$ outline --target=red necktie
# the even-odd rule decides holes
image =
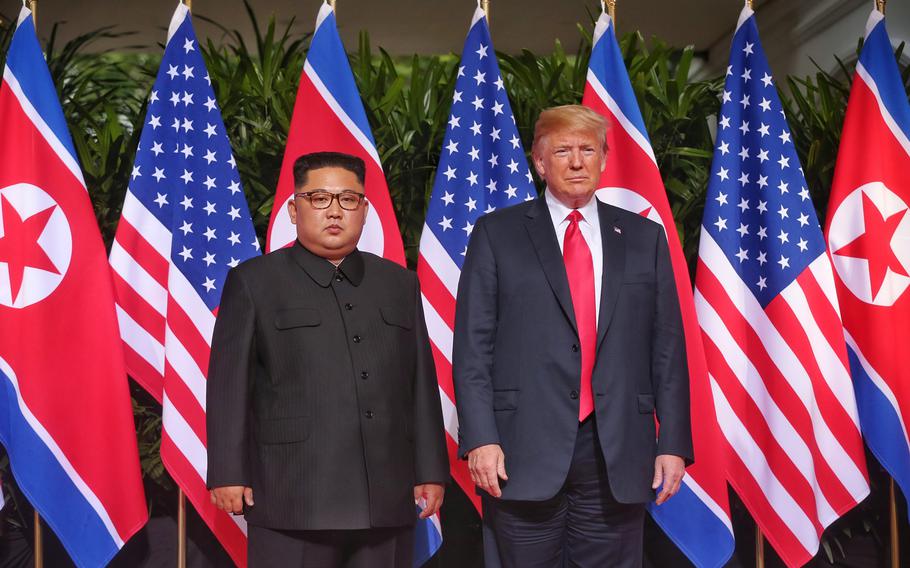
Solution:
[[[596,344],[596,314],[594,272],[591,252],[580,231],[578,222],[584,218],[579,211],[573,210],[568,216],[569,224],[566,230],[564,241],[563,254],[577,325],[580,343],[581,361],[579,421],[582,421],[590,415],[593,410],[592,375],[594,364]]]

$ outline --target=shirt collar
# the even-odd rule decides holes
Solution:
[[[291,255],[300,267],[318,284],[323,287],[328,287],[338,271],[342,274],[356,287],[360,284],[364,275],[364,262],[361,252],[356,249],[346,256],[337,268],[330,261],[311,252],[297,240],[291,248]]]
[[[547,206],[554,223],[557,227],[564,222],[573,209],[569,208],[553,196],[548,187],[545,193],[545,198]],[[591,199],[584,205],[577,210],[583,215],[585,221],[596,227],[599,223],[597,217],[598,214],[597,199],[596,195],[592,195]]]

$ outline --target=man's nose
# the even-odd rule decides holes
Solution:
[[[339,218],[343,216],[343,211],[344,211],[341,207],[338,199],[333,199],[330,204],[327,210],[327,216],[334,218]]]
[[[583,161],[582,156],[580,151],[570,151],[569,163],[570,167],[574,169],[579,169],[583,167]]]

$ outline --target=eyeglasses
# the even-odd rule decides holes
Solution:
[[[308,200],[313,208],[321,210],[329,208],[333,200],[337,199],[339,204],[342,209],[350,211],[356,210],[365,199],[365,194],[347,190],[337,193],[321,190],[312,191],[296,193],[294,197]]]

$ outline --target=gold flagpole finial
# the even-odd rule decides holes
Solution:
[[[753,9],[753,0],[746,0],[746,5],[750,10]]]
[[[606,0],[606,6],[607,12],[609,16],[613,22],[614,28],[615,30],[616,22],[616,0]]]
[[[877,10],[884,15],[885,14],[886,0],[876,0],[875,2]]]
[[[25,0],[25,4],[27,8],[31,11],[33,19],[33,23],[37,29],[37,0]]]
[[[327,0],[327,2],[329,5],[333,10],[333,12],[336,8],[336,0]]]
[[[182,0],[183,2],[190,11],[192,11],[192,0]]]

